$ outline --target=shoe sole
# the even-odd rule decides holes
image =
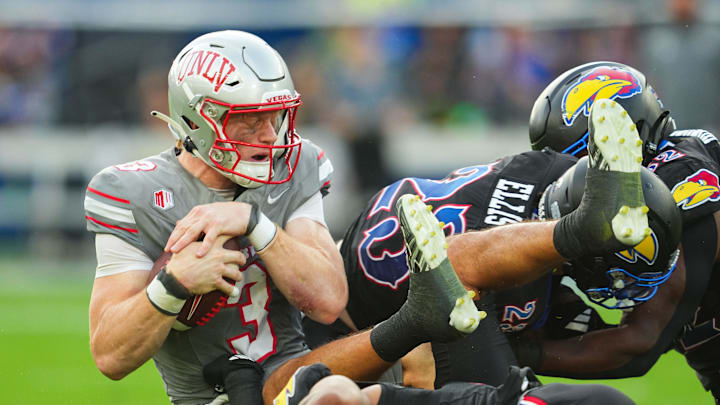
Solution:
[[[440,294],[448,294],[452,291],[463,291],[463,293],[453,297],[449,295],[448,299],[454,301],[454,307],[450,314],[449,324],[459,331],[466,334],[473,332],[479,324],[487,315],[484,311],[478,311],[469,292],[463,287],[447,258],[447,244],[443,229],[444,224],[438,221],[432,211],[432,206],[424,204],[417,195],[405,194],[399,198],[397,204],[398,214],[405,243],[408,266],[412,272],[417,273],[433,271],[446,266],[451,267],[445,274],[446,288],[439,289]]]
[[[413,260],[418,266],[411,266],[411,271],[418,272],[431,271],[447,258],[447,245],[442,225],[432,213],[432,207],[423,203],[417,195],[405,194],[398,199],[398,214],[401,224],[401,229],[406,242],[406,247],[409,260]]]
[[[595,145],[599,150],[610,170],[631,173],[640,172],[642,165],[642,142],[638,134],[636,127],[628,113],[617,102],[606,99],[594,101],[590,114],[590,118],[593,125],[592,137]]]
[[[590,114],[593,130],[591,134],[592,141],[602,156],[604,164],[608,166],[601,169],[619,172],[632,173],[638,173],[638,183],[640,183],[639,176],[642,166],[642,141],[639,136],[636,126],[629,115],[619,103],[606,99],[594,101]],[[650,232],[647,215],[649,210],[647,206],[631,207],[623,205],[611,221],[614,236],[621,242],[629,246],[635,246],[648,236]]]

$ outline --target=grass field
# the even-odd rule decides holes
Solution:
[[[42,263],[0,259],[0,311],[3,323],[0,327],[0,404],[168,404],[162,383],[153,365],[149,363],[119,382],[111,381],[98,372],[89,353],[88,340],[87,309],[93,274],[92,265],[85,263]],[[704,391],[683,358],[675,353],[669,353],[644,377],[621,380],[601,381],[622,390],[639,404],[713,404],[711,396]],[[553,381],[578,382],[573,380],[542,378],[545,383]]]

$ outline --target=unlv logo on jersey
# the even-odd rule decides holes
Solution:
[[[216,94],[232,73],[236,71],[236,68],[229,59],[215,51],[209,50],[195,50],[185,57],[185,60],[179,65],[176,78],[178,86],[187,78],[193,76],[198,76],[207,80],[210,84],[214,85],[213,89]]]
[[[173,196],[172,192],[162,189],[154,192],[154,205],[159,208],[166,210],[174,207],[174,203]]]

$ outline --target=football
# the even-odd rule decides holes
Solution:
[[[228,296],[219,290],[215,290],[204,294],[195,296],[187,300],[181,310],[172,329],[183,331],[197,326],[202,326],[209,322],[223,307],[228,300]],[[148,285],[160,271],[169,261],[172,255],[170,252],[164,252],[155,262],[147,280]],[[239,250],[241,249],[236,237],[227,241],[224,246],[226,249]],[[233,281],[226,278],[227,281],[233,283]]]

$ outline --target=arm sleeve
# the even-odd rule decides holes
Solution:
[[[96,278],[117,274],[129,271],[138,270],[148,271],[152,269],[153,261],[146,254],[136,247],[124,240],[114,235],[98,233],[95,238],[96,254],[98,264],[96,270]]]

